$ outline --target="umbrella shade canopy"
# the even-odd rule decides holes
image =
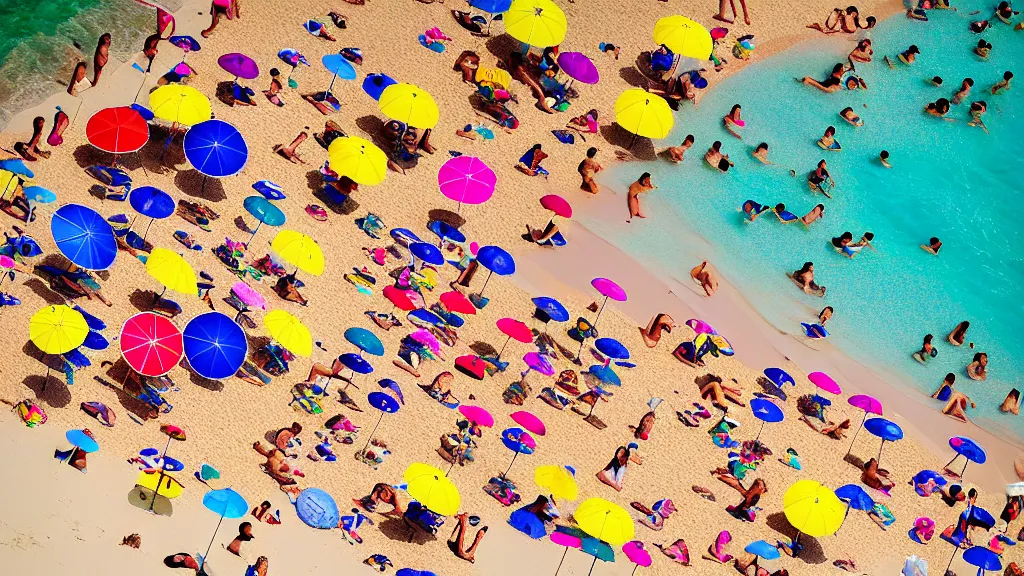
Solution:
[[[288,263],[307,273],[318,276],[323,273],[325,264],[323,253],[317,243],[310,237],[295,231],[283,230],[278,232],[271,244],[271,248],[283,259]]]
[[[53,305],[41,309],[34,314],[30,320],[29,327],[29,338],[41,351],[47,354],[63,354],[80,346],[85,340],[89,332],[89,328],[83,315],[67,306],[61,305]]]
[[[785,492],[783,505],[785,516],[792,526],[802,533],[815,537],[827,536],[837,532],[844,518],[846,508],[831,489],[813,480],[798,480]]]
[[[410,311],[415,310],[419,307],[413,299],[408,291],[402,290],[392,285],[393,286],[386,286],[382,292],[383,296],[388,300],[396,307],[404,311]]]
[[[297,516],[307,525],[314,528],[327,530],[337,528],[340,520],[339,510],[335,501],[328,493],[318,488],[308,488],[299,493],[295,503]]]
[[[396,571],[395,576],[436,576],[438,575],[430,571],[411,569],[413,568],[403,568]]]
[[[98,213],[90,208],[76,204],[66,204],[57,209],[51,220],[51,233],[60,252],[75,265],[88,270],[105,270],[113,264],[117,253],[116,239],[109,223]]]
[[[571,218],[573,213],[571,206],[562,196],[554,194],[551,194],[541,197],[540,202],[541,206],[558,216],[566,218]]]
[[[44,204],[48,204],[56,201],[56,195],[51,191],[40,186],[31,186],[23,188],[23,193],[28,201]]]
[[[595,64],[590,58],[579,52],[562,52],[558,54],[557,62],[562,71],[575,80],[587,84],[596,84],[600,78],[599,73]]]
[[[533,343],[533,334],[529,327],[525,324],[517,320],[509,318],[502,318],[497,321],[496,324],[500,331],[507,336],[516,340],[522,343]]]
[[[377,336],[372,332],[366,329],[359,327],[348,328],[344,333],[344,338],[362,351],[375,356],[384,356],[384,348],[383,344]]]
[[[668,103],[661,97],[639,88],[632,88],[623,92],[615,102],[615,121],[625,130],[638,136],[658,139],[666,137],[670,132],[673,125],[673,115]]]
[[[254,183],[252,187],[261,194],[268,200],[281,200],[287,198],[283,192],[283,187],[269,180],[261,180]]]
[[[979,464],[984,464],[987,459],[986,451],[975,441],[966,437],[957,436],[949,439],[949,446],[958,454],[963,456],[970,461]]]
[[[439,117],[439,111],[433,98],[429,93],[414,85],[405,83],[397,83],[385,89],[378,101],[378,109],[388,117],[402,122],[411,127],[423,129],[433,128],[437,124]]]
[[[387,168],[387,155],[370,141],[362,138],[349,136],[336,138],[328,147],[328,155],[331,169],[341,176],[347,177],[360,185],[376,185],[384,180]]]
[[[457,514],[461,503],[461,498],[457,488],[445,475],[443,471],[433,466],[421,463],[413,463],[404,472],[403,479],[408,486],[407,491],[409,495],[434,513],[446,516]]]
[[[610,366],[601,364],[591,366],[587,373],[594,377],[601,383],[616,386],[621,386],[621,379]]]
[[[864,511],[871,510],[874,506],[874,501],[871,497],[860,485],[854,484],[848,484],[841,487],[835,491],[836,496],[841,500],[847,502],[851,508]]]
[[[901,428],[896,424],[883,418],[871,418],[864,423],[864,427],[869,433],[886,441],[896,441],[902,439],[904,434]]]
[[[574,475],[569,468],[562,466],[539,466],[535,469],[534,480],[536,485],[546,491],[557,499],[562,500],[576,500],[579,495],[579,490]]]
[[[860,409],[867,413],[871,414],[882,415],[883,411],[882,405],[880,401],[868,395],[854,395],[849,398],[848,402],[850,405]]]
[[[523,360],[530,369],[538,372],[549,377],[554,374],[554,368],[545,356],[540,354],[537,352],[529,352],[523,356]]]
[[[675,15],[662,18],[656,23],[653,32],[653,38],[656,44],[663,44],[671,51],[686,57],[702,60],[708,60],[714,47],[710,32],[700,24],[688,18],[679,15]]]
[[[994,571],[1001,570],[1002,566],[999,555],[988,548],[981,546],[974,546],[964,551],[963,556],[964,561],[972,565],[977,567],[982,571]]]
[[[622,343],[612,338],[600,338],[595,341],[595,348],[602,354],[608,358],[613,359],[622,360],[630,358],[630,353]]]
[[[241,327],[233,321],[231,317],[219,312],[207,312],[192,319],[186,326],[183,332],[184,351],[191,367],[196,373],[205,378],[215,380],[226,378],[234,375],[244,362],[248,351],[246,336]]]
[[[171,439],[178,441],[185,441],[187,437],[183,429],[177,426],[169,424],[164,424],[160,426],[160,432],[166,435]]]
[[[143,376],[158,377],[166,374],[178,364],[184,355],[182,333],[168,318],[151,312],[142,312],[127,319],[122,328],[119,340],[121,355],[132,369]]]
[[[472,0],[468,3],[473,7],[484,12],[487,12],[491,14],[498,14],[506,11],[512,6],[512,0]]]
[[[528,455],[533,453],[536,448],[536,442],[530,434],[522,429],[517,427],[513,427],[507,429],[502,432],[502,442],[505,447],[514,452]]]
[[[465,242],[466,238],[465,234],[453,226],[439,220],[433,220],[428,223],[428,229],[440,238],[442,241],[447,240],[451,242],[458,243]]]
[[[347,368],[358,374],[367,374],[372,373],[374,369],[370,363],[357,354],[351,353],[347,353],[339,355],[339,361]]]
[[[476,308],[468,298],[460,292],[454,291],[450,291],[440,295],[440,301],[448,311],[456,313],[472,315],[476,315]]]
[[[396,413],[400,408],[399,402],[391,396],[383,392],[372,392],[368,394],[368,403],[373,407],[385,413]]]
[[[67,441],[73,445],[88,453],[99,451],[99,444],[82,430],[76,429],[72,430],[68,430],[65,435]]]
[[[160,189],[150,186],[142,186],[131,191],[129,195],[129,203],[135,211],[145,216],[156,219],[163,219],[172,215],[176,209],[176,203],[170,195]]]
[[[770,544],[763,540],[758,540],[747,545],[744,549],[745,552],[752,554],[762,559],[769,560],[774,560],[780,558],[780,553],[777,547]]]
[[[206,493],[203,498],[203,504],[207,509],[224,518],[235,519],[245,516],[249,509],[248,505],[244,498],[237,492],[230,488],[222,488],[224,489],[211,490]]]
[[[458,409],[460,413],[468,420],[473,423],[482,427],[491,428],[494,424],[494,418],[487,410],[481,407],[462,404]]]
[[[197,171],[207,176],[216,177],[230,176],[239,173],[244,167],[248,157],[248,147],[240,132],[232,125],[221,120],[207,120],[193,126],[186,134],[183,141],[184,152],[187,159]]]
[[[197,51],[201,51],[201,46],[195,38],[185,35],[175,35],[168,39],[169,43],[181,49],[185,52]]]
[[[784,417],[783,411],[773,402],[769,400],[761,398],[755,398],[750,401],[751,411],[756,418],[764,422],[771,423],[775,423],[783,421]]]
[[[266,310],[266,304],[262,295],[243,281],[238,281],[231,287],[231,292],[248,307]]]
[[[546,428],[543,422],[535,415],[527,411],[518,411],[509,415],[513,421],[529,432],[538,436],[544,436],[546,433]]]
[[[309,64],[304,55],[303,55],[294,49],[288,48],[284,48],[278,52],[277,57],[294,68],[301,64],[309,66]]]
[[[652,563],[652,558],[650,554],[645,548],[643,542],[638,540],[632,540],[623,545],[622,551],[631,562],[641,567],[649,567]]]
[[[259,75],[259,69],[256,63],[252,58],[240,53],[230,53],[222,55],[218,59],[218,65],[227,72],[237,77],[247,79],[256,79]]]
[[[822,372],[813,372],[808,375],[808,379],[819,389],[832,394],[841,394],[841,389],[834,379],[828,375]]]
[[[506,32],[515,39],[532,46],[541,47],[557,46],[563,42],[567,28],[567,21],[564,13],[552,0],[513,0],[503,17]]]
[[[114,107],[104,109],[97,112],[88,120],[86,127],[86,135],[90,144],[103,151],[116,154],[135,152],[143,147],[149,139],[149,126],[145,119],[135,110],[129,107]]]
[[[191,126],[210,119],[212,111],[210,102],[207,97],[194,88],[181,84],[170,84],[159,87],[150,94],[149,106],[156,118],[187,126]]]
[[[439,248],[431,244],[423,242],[411,243],[409,249],[413,256],[428,264],[439,266],[443,265],[445,261],[444,257]]]
[[[257,196],[253,195],[246,198],[243,202],[243,206],[247,212],[260,222],[272,226],[282,226],[286,221],[286,216],[278,207],[262,196]]]
[[[340,54],[335,53],[329,54],[322,57],[321,61],[327,71],[345,80],[354,80],[357,76],[356,72],[352,64]]]
[[[0,160],[0,170],[5,170],[30,179],[34,177],[34,172],[27,167],[22,159],[18,158],[8,158],[10,159]]]
[[[627,301],[627,296],[623,288],[613,281],[606,278],[595,278],[591,281],[591,285],[602,295],[616,301]]]
[[[366,94],[375,100],[379,100],[380,96],[386,88],[397,83],[394,79],[383,73],[375,73],[367,76],[362,83],[362,88]]]
[[[483,203],[490,199],[494,192],[496,184],[496,174],[481,159],[472,156],[464,155],[449,159],[443,164],[438,173],[438,185],[441,192],[445,197],[457,202],[474,205]]]
[[[147,259],[146,264],[147,273],[168,289],[184,294],[196,295],[198,291],[196,276],[190,264],[180,255],[170,250],[163,248],[154,248]]]
[[[791,385],[795,386],[795,381],[791,375],[779,368],[767,368],[763,370],[763,374],[773,383],[780,388],[787,383]]]
[[[593,537],[612,545],[620,545],[634,538],[634,526],[633,521],[629,513],[618,505],[601,498],[591,498],[583,502],[572,514],[581,529]]]
[[[307,357],[312,354],[312,337],[308,328],[295,316],[284,310],[274,310],[264,316],[264,324],[271,337],[289,351],[297,355]]]
[[[543,312],[550,320],[557,322],[563,322],[568,321],[570,317],[567,308],[554,298],[546,297],[536,297],[531,300],[539,311]]]
[[[501,276],[512,275],[515,271],[515,262],[512,256],[505,250],[497,246],[485,246],[480,248],[477,254],[477,259],[483,267]]]

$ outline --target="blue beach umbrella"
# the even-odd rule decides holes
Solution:
[[[744,549],[745,552],[753,554],[759,558],[766,560],[774,560],[780,558],[781,554],[776,546],[774,546],[763,540],[758,540],[747,545]]]
[[[542,321],[546,325],[549,321],[562,322],[568,321],[570,317],[568,311],[565,306],[555,299],[550,297],[536,297],[531,300],[537,308],[534,315],[537,319]]]
[[[903,438],[903,431],[898,425],[884,418],[870,418],[864,424],[864,428],[873,435],[882,439],[877,459],[880,466],[882,450],[886,441],[894,442]]]
[[[762,422],[755,440],[759,440],[760,435],[763,430],[765,423],[775,423],[783,421],[784,417],[783,411],[772,401],[762,398],[755,398],[750,401],[750,407],[754,417]]]
[[[339,356],[339,361],[347,368],[353,371],[353,374],[367,374],[372,373],[374,369],[371,364],[359,355],[352,353],[346,353]]]
[[[600,338],[595,341],[595,347],[600,353],[609,358],[619,360],[630,359],[630,353],[622,343],[612,338]]]
[[[141,215],[149,217],[150,221],[143,236],[143,241],[147,237],[150,227],[155,219],[163,219],[172,215],[176,210],[176,203],[170,195],[160,189],[150,186],[142,186],[131,191],[128,200],[132,208]]]
[[[133,103],[130,107],[141,115],[147,123],[155,118],[155,114],[148,108],[138,103]]]
[[[308,488],[300,492],[295,503],[297,516],[307,525],[314,528],[327,530],[337,528],[340,520],[340,515],[338,507],[334,499],[326,492],[318,488]]]
[[[246,244],[251,243],[260,228],[264,223],[270,226],[275,227],[283,225],[286,221],[286,216],[280,209],[264,197],[254,195],[246,198],[243,202],[244,209],[258,221],[258,225],[253,231],[249,241]]]
[[[114,262],[117,252],[116,240],[110,224],[97,212],[87,207],[75,204],[65,204],[56,211],[51,220],[51,232],[59,251],[74,264],[84,269],[97,271],[108,269]]]
[[[29,179],[34,178],[34,172],[27,167],[22,159],[18,158],[12,158],[10,159],[0,160],[0,170],[4,170]]]
[[[248,351],[246,336],[242,329],[231,317],[219,312],[209,312],[196,316],[188,323],[183,331],[184,352],[189,364],[198,375],[211,380],[217,380],[229,377],[235,374],[244,362]]]
[[[854,484],[848,484],[841,487],[835,491],[836,496],[842,501],[847,502],[847,509],[844,515],[844,522],[851,508],[856,510],[869,511],[874,508],[875,502],[871,497],[860,485]]]
[[[425,571],[417,570],[410,568],[402,568],[396,572],[395,576],[438,576],[434,573],[429,571]]]
[[[780,368],[765,368],[763,373],[769,380],[780,388],[787,383],[791,385],[795,386],[795,382],[792,376]]]
[[[512,427],[502,431],[502,442],[505,447],[514,452],[514,456],[502,478],[506,478],[514,463],[519,454],[524,454],[528,455],[533,454],[536,448],[536,443],[533,437],[527,432],[521,428],[517,427]]]
[[[513,0],[472,0],[468,3],[473,7],[485,12],[492,14],[497,14],[505,12],[509,10]]]
[[[200,568],[204,564],[224,518],[235,519],[245,516],[249,509],[247,502],[239,493],[230,488],[224,488],[216,490],[211,490],[204,495],[203,504],[206,508],[219,516],[218,523],[205,554],[200,557]]]
[[[83,430],[75,429],[71,430],[68,430],[65,435],[67,441],[76,447],[87,453],[92,453],[99,450],[99,445],[94,439],[85,434]]]
[[[48,204],[56,201],[56,195],[51,191],[40,186],[31,186],[29,187],[23,188],[23,193],[26,199],[32,202],[43,204]]]
[[[378,381],[378,385],[383,389],[391,390],[394,393],[400,404],[404,405],[404,395],[400,387],[397,382],[391,379],[386,378]]]
[[[426,325],[441,327],[447,324],[445,320],[438,315],[426,309],[421,308],[409,312],[407,317],[413,324],[421,326]]]
[[[911,483],[918,495],[923,497],[927,497],[931,495],[931,493],[925,493],[917,486],[920,484],[925,484],[930,481],[934,482],[937,487],[945,486],[948,482],[946,478],[941,474],[932,470],[921,470],[911,479]]]
[[[515,271],[515,262],[513,257],[505,250],[497,246],[485,246],[480,248],[477,255],[477,261],[490,272],[489,273],[478,295],[482,298],[487,285],[492,275],[496,273],[500,276],[512,275]]]
[[[322,57],[321,61],[325,68],[333,74],[332,81],[325,93],[330,94],[336,79],[340,77],[345,80],[354,80],[357,75],[355,70],[351,63],[340,54],[328,54]]]
[[[974,462],[978,464],[984,464],[987,459],[987,455],[984,449],[975,441],[969,438],[960,436],[956,436],[949,439],[949,446],[955,451],[955,456],[946,464],[944,468],[948,468],[959,456],[965,457],[965,463],[962,471],[960,475],[962,477],[969,462]]]
[[[621,380],[611,367],[601,364],[597,364],[590,367],[588,373],[597,379],[600,383],[615,386],[621,386]]]
[[[362,88],[366,94],[375,100],[379,100],[382,93],[386,88],[397,83],[394,79],[383,73],[375,73],[367,76],[362,83]]]
[[[362,452],[366,451],[370,444],[376,431],[379,427],[385,414],[392,414],[398,412],[400,408],[399,402],[387,393],[374,391],[368,394],[367,398],[370,405],[376,409],[380,410],[381,414],[377,422],[369,435],[367,442]]]
[[[999,556],[994,552],[988,548],[981,546],[973,546],[965,551],[963,554],[964,561],[979,568],[978,576],[983,576],[986,571],[995,571],[1002,570],[1002,565]]]
[[[424,242],[417,242],[409,245],[409,249],[414,259],[412,264],[415,265],[415,258],[418,258],[425,263],[437,266],[442,266],[445,262],[443,255],[438,247]]]
[[[389,233],[395,242],[407,248],[413,243],[422,241],[415,233],[408,229],[404,228],[393,228]]]
[[[282,200],[286,198],[285,194],[283,192],[283,187],[269,180],[261,180],[254,183],[251,187],[264,196],[267,200]]]
[[[177,35],[169,37],[168,42],[171,44],[182,49],[186,54],[189,52],[197,52],[201,50],[201,46],[197,40],[191,36],[185,35]]]
[[[372,332],[364,328],[358,327],[348,328],[344,333],[344,338],[363,352],[376,356],[384,356],[384,346],[378,337]]]
[[[82,314],[88,326],[91,331],[100,331],[105,330],[107,326],[106,323],[97,317],[87,312],[78,305],[77,304],[73,306],[74,310]]]
[[[196,170],[205,176],[219,178],[236,174],[244,168],[248,157],[248,147],[240,132],[232,125],[221,120],[213,119],[202,122],[191,127],[184,137],[183,146],[186,158]]]
[[[446,240],[456,243],[461,243],[466,241],[466,235],[456,228],[444,222],[437,220],[433,220],[428,223],[428,229],[433,233],[438,236],[442,243]]]

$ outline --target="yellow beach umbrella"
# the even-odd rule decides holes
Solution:
[[[360,185],[376,185],[384,180],[387,170],[387,155],[370,141],[359,137],[340,137],[332,141],[328,148],[330,168],[341,176],[346,176]]]
[[[82,344],[90,331],[83,315],[77,311],[65,305],[54,305],[43,308],[34,314],[30,319],[29,334],[30,339],[44,354],[62,354],[74,349]]]
[[[784,495],[784,514],[791,525],[801,533],[814,537],[828,536],[835,533],[842,524],[847,507],[839,499],[831,489],[813,480],[799,480],[789,487]]]
[[[620,545],[634,538],[634,525],[630,514],[623,508],[611,502],[601,498],[591,498],[583,502],[572,514],[581,529],[591,536],[614,546]]]
[[[292,353],[300,356],[309,357],[312,352],[312,337],[309,330],[298,318],[284,310],[275,310],[268,313],[264,318],[264,324],[271,337]]]
[[[192,267],[182,256],[168,249],[160,248],[155,248],[146,259],[146,271],[163,286],[165,290],[169,289],[183,294],[196,295],[198,291],[196,276]]]
[[[433,466],[421,463],[413,463],[404,471],[403,478],[408,487],[407,491],[409,495],[434,513],[446,516],[452,516],[458,512],[461,502],[461,498],[455,485],[445,476],[444,472]]]
[[[156,117],[168,121],[187,126],[191,126],[211,119],[211,105],[209,99],[197,90],[187,85],[174,84],[159,87],[150,94],[149,107]]]
[[[668,103],[661,97],[639,88],[632,88],[623,92],[615,102],[615,121],[624,129],[636,136],[659,139],[667,136],[673,125],[673,115]]]
[[[428,92],[414,85],[405,83],[397,83],[386,88],[382,93],[378,102],[379,110],[388,117],[403,122],[411,127],[423,129],[433,128],[437,124],[439,117],[439,111],[433,98]]]
[[[534,478],[536,485],[545,490],[557,499],[568,500],[570,501],[578,499],[579,494],[578,486],[573,474],[564,466],[546,466],[538,466],[535,470]]]
[[[702,60],[707,60],[710,56],[713,49],[713,42],[709,31],[700,24],[688,18],[678,15],[661,18],[656,24],[653,31],[653,39],[658,44],[663,44],[673,52],[686,57]]]
[[[514,38],[529,45],[543,48],[560,45],[564,39],[567,28],[567,21],[564,13],[552,0],[514,0],[509,9],[503,16],[505,31]]]
[[[307,273],[318,276],[324,272],[324,255],[317,243],[311,238],[301,233],[289,230],[281,230],[275,237],[271,244],[272,249],[276,252],[288,263]]]

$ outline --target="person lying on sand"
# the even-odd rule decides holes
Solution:
[[[456,515],[457,525],[448,541],[449,549],[459,558],[474,563],[476,550],[487,532],[489,526],[484,526],[479,529],[474,537],[471,545],[467,548],[465,544],[465,539],[470,523],[470,518],[468,514],[464,512]],[[478,518],[474,517],[479,522]]]
[[[727,400],[741,406],[747,406],[742,399],[742,389],[737,385],[723,383],[721,377],[711,374],[706,374],[703,379],[700,389],[701,398],[710,400],[714,406],[724,411],[728,411]]]
[[[837,63],[833,68],[830,76],[820,82],[808,76],[796,80],[813,87],[828,93],[836,92],[842,88],[842,78],[847,68],[843,63]]]
[[[860,20],[859,10],[855,6],[851,6],[845,9],[839,8],[834,8],[828,15],[823,24],[816,23],[810,23],[807,27],[821,32],[825,34],[844,33],[855,33],[863,29],[871,29],[876,23],[876,18],[872,16],[867,17],[863,23]]]
[[[892,489],[894,482],[890,480],[888,471],[880,468],[876,459],[872,458],[864,464],[861,480],[867,486],[885,493]]]
[[[288,458],[282,450],[275,448],[265,449],[260,441],[256,441],[253,445],[253,449],[266,458],[266,462],[260,465],[263,470],[283,487],[297,484],[296,481],[292,476],[294,472],[287,462]]]
[[[409,500],[405,493],[386,483],[376,483],[369,494],[359,499],[354,500],[354,502],[369,512],[377,512],[386,516],[398,517],[399,518],[403,516],[408,506]],[[387,504],[393,508],[386,512],[381,512],[376,509],[381,504]]]
[[[454,382],[454,376],[451,372],[445,371],[437,375],[430,385],[421,385],[419,386],[433,398],[444,404],[457,403],[460,401],[455,398],[451,390],[451,383]]]
[[[41,116],[37,116],[33,120],[32,124],[33,128],[32,135],[28,142],[18,142],[14,144],[14,149],[24,160],[31,161],[36,161],[40,158],[49,158],[51,154],[49,151],[40,150],[38,146],[41,140],[43,131],[45,124],[45,118]]]
[[[738,519],[749,522],[753,522],[756,517],[756,510],[760,497],[768,492],[767,486],[764,480],[758,478],[753,483],[749,489],[744,489],[737,483],[734,487],[739,491],[742,496],[742,500],[736,505],[725,508],[729,514]]]
[[[650,348],[656,347],[660,340],[663,331],[670,334],[672,330],[676,325],[669,314],[659,313],[654,316],[646,328],[639,328],[642,337],[646,345]]]
[[[624,479],[628,466],[631,461],[638,465],[642,464],[642,459],[635,452],[638,448],[637,443],[631,443],[626,447],[621,446],[617,448],[613,457],[606,467],[596,474],[597,478],[603,483],[613,488],[617,491],[622,491]]]
[[[286,147],[280,144],[274,146],[273,151],[294,164],[303,164],[307,163],[297,154],[297,148],[308,138],[308,134],[304,130]]]
[[[717,291],[719,280],[714,267],[709,265],[708,261],[704,260],[701,264],[691,269],[690,275],[704,290],[708,297],[712,296]]]
[[[972,409],[976,409],[976,404],[967,396],[961,392],[957,391],[953,391],[950,395],[949,400],[942,410],[942,413],[949,416],[966,423],[968,420],[966,413],[968,403]]]
[[[694,144],[695,140],[694,136],[691,134],[686,136],[683,142],[678,146],[670,147],[665,149],[664,152],[673,163],[679,163],[683,161],[685,153]]]
[[[813,429],[818,432],[831,438],[836,440],[840,440],[844,438],[844,433],[850,429],[851,425],[851,421],[847,419],[838,424],[831,422],[824,424],[815,419],[810,418],[805,415],[801,415],[801,419]]]

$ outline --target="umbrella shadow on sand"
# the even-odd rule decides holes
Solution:
[[[390,540],[406,543],[413,543],[421,545],[437,540],[437,536],[428,534],[422,530],[415,530],[406,524],[403,519],[395,518],[389,518],[379,522],[378,527],[381,533]]]
[[[109,165],[112,158],[115,158],[115,155],[104,152],[87,143],[81,145],[74,149],[72,155],[76,163],[83,169],[93,165],[100,164]]]
[[[27,388],[31,389],[37,399],[52,407],[61,408],[70,404],[72,399],[70,391],[66,385],[57,355],[44,355],[31,341],[26,341],[22,347],[22,351],[24,355],[38,362],[37,366],[32,369],[34,373],[26,376],[22,382]],[[49,380],[45,376],[47,366],[51,369]]]
[[[65,299],[59,294],[50,289],[48,285],[44,281],[37,277],[33,277],[24,281],[23,285],[28,287],[34,294],[46,302],[47,305],[54,305],[65,304]]]
[[[619,74],[620,78],[633,87],[643,88],[647,88],[649,83],[647,78],[634,66],[627,66],[619,69]]]
[[[379,117],[374,115],[368,115],[357,118],[355,121],[356,126],[377,144],[380,133],[386,123]]]
[[[496,356],[498,352],[494,346],[486,342],[476,341],[469,345],[469,348],[475,353],[480,356]]]
[[[179,365],[187,370],[189,375],[189,381],[193,384],[210,391],[217,392],[221,391],[226,387],[222,381],[208,379],[200,375],[191,368],[186,357],[183,357]]]
[[[815,538],[805,535],[801,535],[800,544],[804,547],[797,559],[808,564],[821,564],[828,561],[819,541]],[[796,531],[786,518],[784,513],[780,512],[776,512],[768,515],[766,518],[766,525],[770,528],[786,538],[791,538],[796,535]]]
[[[243,216],[239,215],[240,216],[236,216],[233,222],[238,230],[244,233],[250,234],[254,232],[247,224]]]
[[[152,419],[158,416],[157,410],[145,402],[127,393],[124,389],[124,384],[128,379],[131,369],[123,359],[119,359],[115,362],[103,362],[110,366],[104,375],[110,380],[95,375],[92,379],[115,391],[119,405],[127,411],[143,420]]]
[[[129,296],[129,301],[135,309],[141,312],[152,311],[156,293],[150,290],[135,289]]]
[[[626,156],[619,159],[650,161],[656,160],[657,156],[652,139],[636,136],[634,142],[634,135],[621,127],[616,123],[611,123],[600,127],[600,131],[603,138],[612,145],[625,149],[616,152],[616,156]]]
[[[486,48],[491,55],[503,61],[507,58],[511,52],[519,50],[519,41],[507,34],[500,34],[489,38],[485,44]]]
[[[225,200],[227,197],[224,189],[219,179],[206,177],[195,169],[191,170],[178,171],[174,178],[174,184],[185,194],[194,198],[210,202],[217,202]]]
[[[433,209],[428,212],[428,219],[439,221],[458,229],[466,223],[466,219],[457,213],[444,209]]]

